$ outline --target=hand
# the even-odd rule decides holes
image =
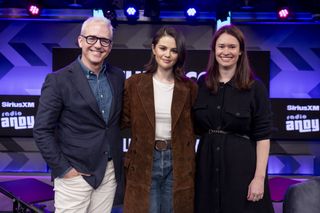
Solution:
[[[71,178],[82,175],[83,176],[90,176],[90,174],[83,173],[79,172],[74,168],[73,167],[70,171],[65,174],[63,178],[67,179],[70,178]]]
[[[254,177],[254,178],[249,185],[248,190],[247,199],[254,202],[258,201],[262,199],[264,194],[264,177]]]

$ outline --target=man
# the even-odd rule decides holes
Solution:
[[[47,76],[41,92],[40,102],[34,128],[34,138],[44,158],[52,170],[52,174],[54,178],[55,202],[56,212],[74,212],[78,213],[93,212],[101,213],[111,212],[113,202],[117,185],[120,181],[122,173],[122,145],[120,135],[119,120],[122,107],[122,95],[125,76],[122,71],[104,62],[111,50],[112,46],[113,30],[110,21],[103,17],[91,17],[84,22],[81,29],[81,33],[78,37],[78,44],[82,50],[82,54],[74,62],[58,71]]]

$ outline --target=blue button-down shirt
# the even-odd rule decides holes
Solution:
[[[88,69],[82,62],[79,56],[78,60],[88,81],[89,84],[98,104],[101,113],[106,124],[107,125],[109,120],[110,112],[112,101],[112,89],[107,77],[108,74],[106,70],[106,66],[104,65],[101,69],[98,75],[97,75]],[[111,157],[109,143],[107,146],[108,157]]]
[[[96,99],[101,113],[103,117],[106,124],[108,124],[112,100],[112,92],[110,84],[107,78],[106,66],[104,65],[101,69],[98,75],[91,71],[81,62],[80,58],[79,56],[79,61],[85,75],[88,80],[88,82],[94,95]]]

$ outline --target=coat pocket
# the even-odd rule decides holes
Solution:
[[[237,132],[246,132],[250,130],[251,122],[251,116],[250,111],[246,110],[230,110],[226,109],[225,112],[225,128],[231,130],[237,130]]]
[[[243,119],[250,118],[250,112],[246,110],[230,110],[226,109],[225,112],[230,115],[234,117],[235,118]]]

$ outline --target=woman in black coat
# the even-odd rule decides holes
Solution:
[[[255,79],[250,69],[245,48],[244,37],[241,31],[232,24],[221,28],[214,34],[207,73],[199,79],[199,93],[194,108],[195,126],[201,137],[197,153],[196,188],[195,213],[274,213],[268,187],[268,180],[266,172],[270,146],[271,120],[271,114],[267,91],[261,82]]]

